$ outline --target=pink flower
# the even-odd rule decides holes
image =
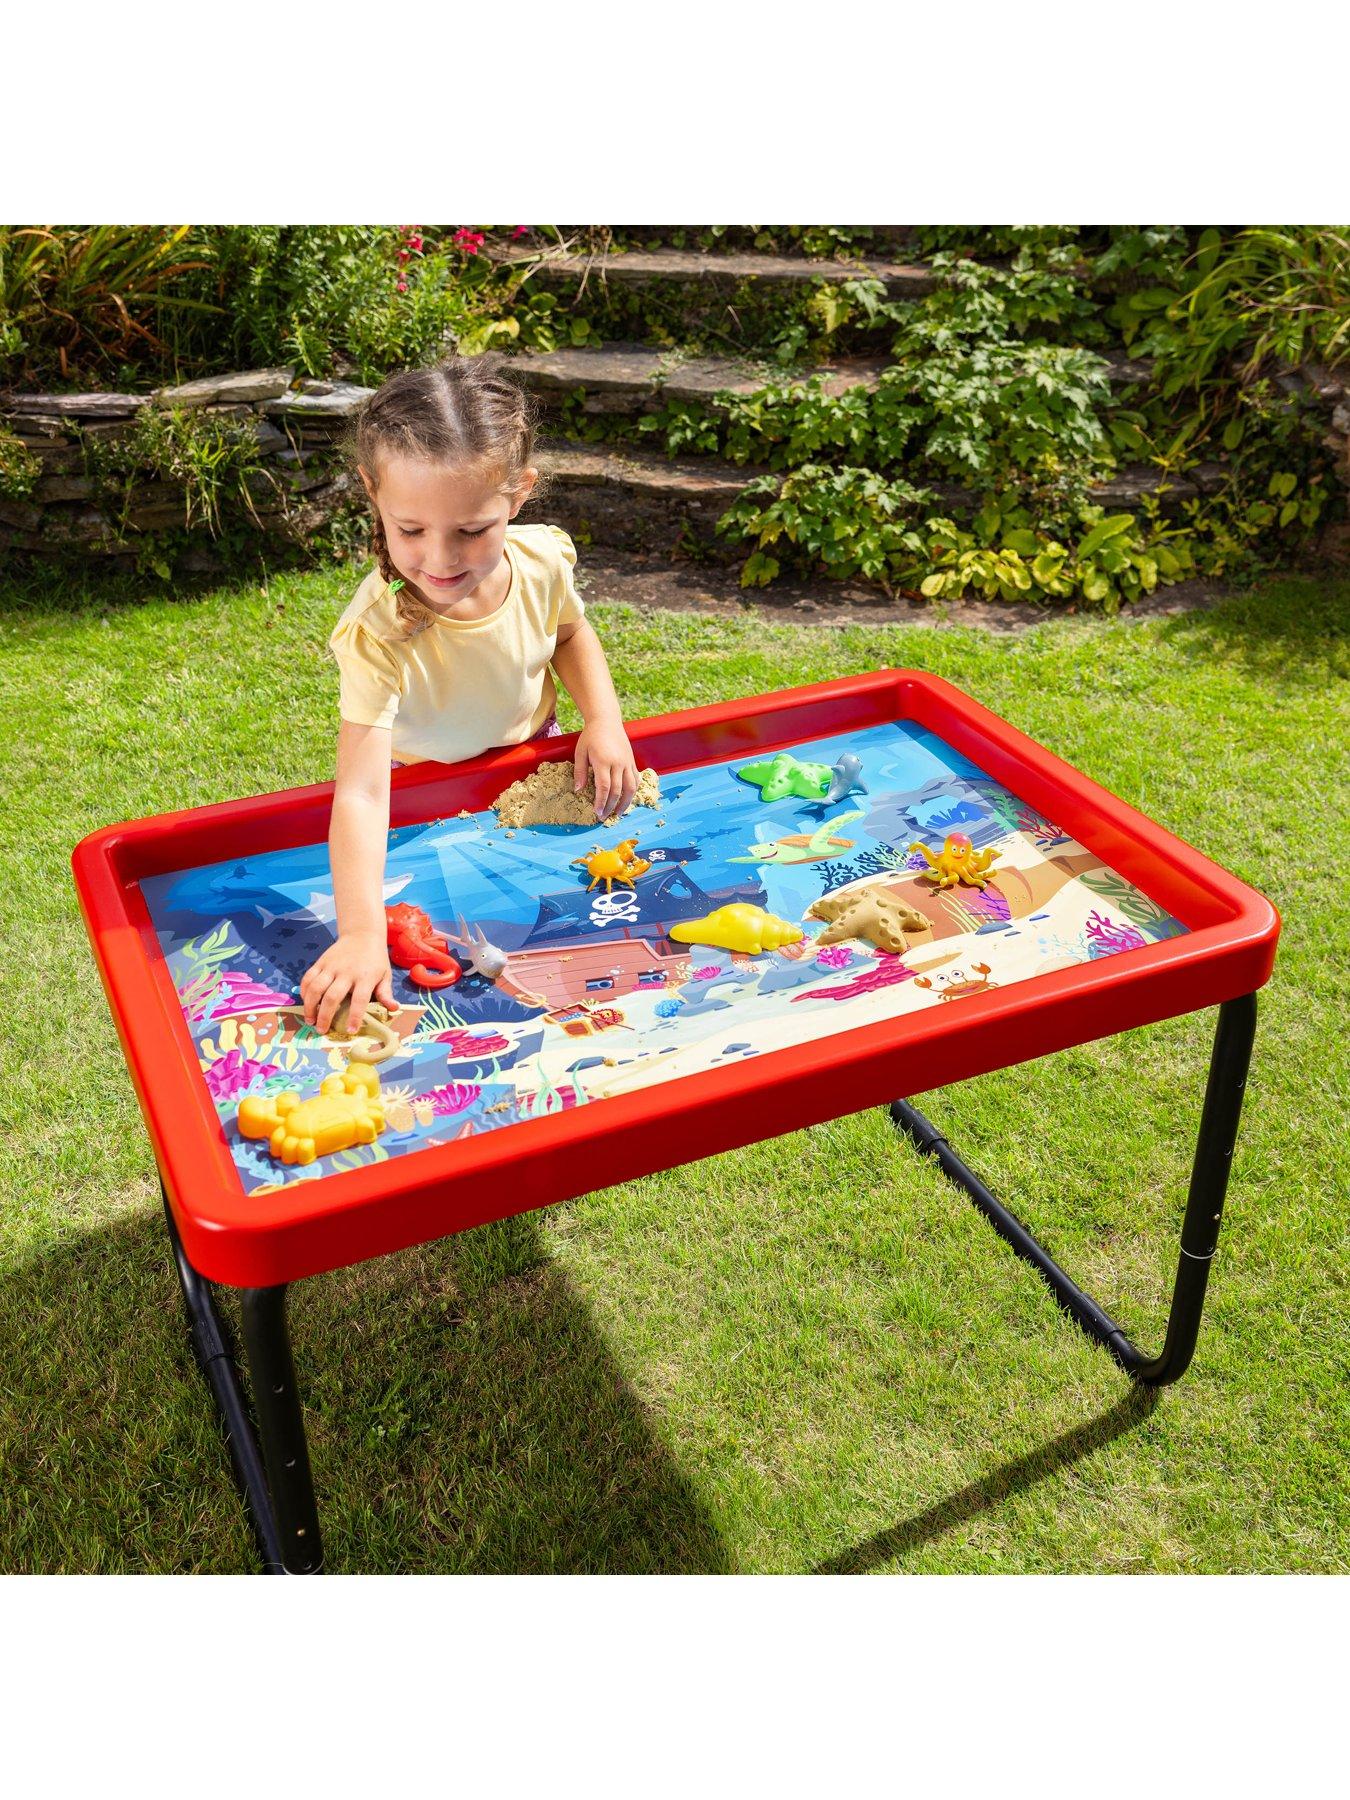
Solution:
[[[407,283],[403,280],[399,280],[396,285],[396,291],[402,294],[408,291]]]
[[[410,252],[407,248],[400,248],[397,254],[399,262],[405,262],[409,260]]]
[[[530,228],[522,225],[518,225],[512,229],[511,235],[514,240],[528,234]]]
[[[420,252],[423,247],[423,240],[421,236],[417,235],[413,235],[408,238],[408,249]]]
[[[486,241],[485,234],[468,227],[461,227],[456,231],[454,243],[468,255],[477,255],[479,250]]]

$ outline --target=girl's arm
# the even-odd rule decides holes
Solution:
[[[574,755],[575,792],[585,786],[588,766],[594,775],[597,817],[625,811],[636,793],[638,777],[631,746],[624,730],[621,712],[600,639],[584,618],[571,627],[560,627],[552,665],[583,716],[584,724]]]
[[[383,899],[383,879],[389,821],[391,730],[343,722],[340,726],[336,778],[328,842],[337,918],[337,938],[307,971],[299,984],[307,1021],[325,1033],[340,1002],[350,995],[349,1026],[358,1030],[371,997],[393,1010],[397,1005],[393,994]]]

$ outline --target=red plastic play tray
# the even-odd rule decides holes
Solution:
[[[1172,917],[1175,934],[1075,965],[724,1065],[381,1162],[251,1195],[243,1188],[200,1065],[140,882],[168,873],[318,842],[326,837],[332,788],[326,784],[111,826],[87,837],[73,853],[74,875],[91,942],[190,1264],[210,1280],[249,1288],[285,1283],[1080,1043],[1252,993],[1270,977],[1280,920],[1268,900],[941,679],[912,671],[884,671],[633,722],[628,729],[639,762],[665,776],[898,722],[925,729],[1070,836]],[[391,824],[399,828],[483,808],[511,781],[572,748],[568,739],[499,750],[454,768],[424,763],[394,775]]]

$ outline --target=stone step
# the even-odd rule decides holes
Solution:
[[[512,373],[544,402],[557,402],[576,389],[583,389],[585,411],[600,413],[625,413],[655,410],[670,399],[707,401],[718,392],[751,393],[782,377],[783,372],[745,361],[707,356],[681,359],[677,355],[639,344],[612,343],[600,348],[572,348],[549,352],[522,352],[511,359]],[[874,388],[887,358],[841,359],[813,372],[826,376],[826,391],[834,395],[860,385]]]
[[[746,280],[790,286],[862,279],[880,281],[890,298],[915,298],[932,291],[936,281],[926,265],[864,259],[851,262],[739,252],[689,252],[659,248],[653,251],[619,251],[600,256],[566,251],[499,251],[491,258],[497,266],[512,267],[534,264],[533,274],[553,280],[579,281],[586,277],[627,282],[680,281],[737,283]]]
[[[715,537],[713,526],[749,483],[767,471],[756,467],[740,467],[711,459],[670,460],[656,455],[555,441],[541,447],[540,459],[547,483],[528,515],[546,517],[589,541],[618,548],[669,550],[690,534],[728,558],[744,556],[744,544]],[[1145,494],[1159,493],[1163,512],[1171,513],[1198,491],[1191,481],[1175,480],[1165,488],[1154,469],[1129,465],[1092,490],[1092,500],[1110,510],[1134,510]],[[957,484],[930,484],[940,504],[959,516],[973,508],[973,494]]]
[[[720,391],[746,395],[785,378],[783,370],[761,363],[708,356],[680,359],[677,354],[638,344],[611,343],[601,347],[518,353],[510,362],[515,375],[547,405],[582,389],[584,411],[598,415],[654,411],[669,400],[708,401]],[[890,361],[885,356],[839,359],[793,379],[802,383],[815,374],[825,375],[825,391],[834,396],[859,386],[874,388]],[[1148,383],[1152,370],[1151,362],[1119,355],[1106,358],[1108,382],[1119,390]]]

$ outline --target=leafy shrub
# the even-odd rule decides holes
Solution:
[[[226,509],[237,506],[256,518],[252,484],[272,479],[260,460],[256,430],[252,419],[151,406],[142,407],[128,432],[104,438],[85,432],[81,439],[86,470],[95,483],[96,493],[119,534],[125,534],[139,485],[152,475],[182,490],[185,528],[201,525],[215,537],[222,531]]]
[[[0,499],[19,500],[26,498],[32,491],[42,474],[42,461],[19,436],[0,425]]]
[[[151,323],[201,310],[205,303],[183,291],[183,283],[203,266],[188,243],[189,227],[0,227],[0,369],[10,381],[69,375],[81,363],[105,372],[147,352],[161,357],[166,349]]]
[[[987,600],[1069,599],[1108,611],[1194,571],[1185,534],[1143,525],[1131,514],[1103,515],[1101,508],[1084,509],[1085,529],[1069,544],[1037,526],[1032,514],[1013,499],[989,498],[966,528],[935,512],[932,493],[899,481],[886,482],[867,470],[806,465],[781,478],[765,476],[750,485],[719,523],[719,530],[744,536],[754,547],[741,573],[744,586],[765,585],[777,575],[781,564],[771,549],[787,544],[798,561],[814,562],[832,577],[860,575],[888,589],[928,599],[960,599],[970,594]]]

